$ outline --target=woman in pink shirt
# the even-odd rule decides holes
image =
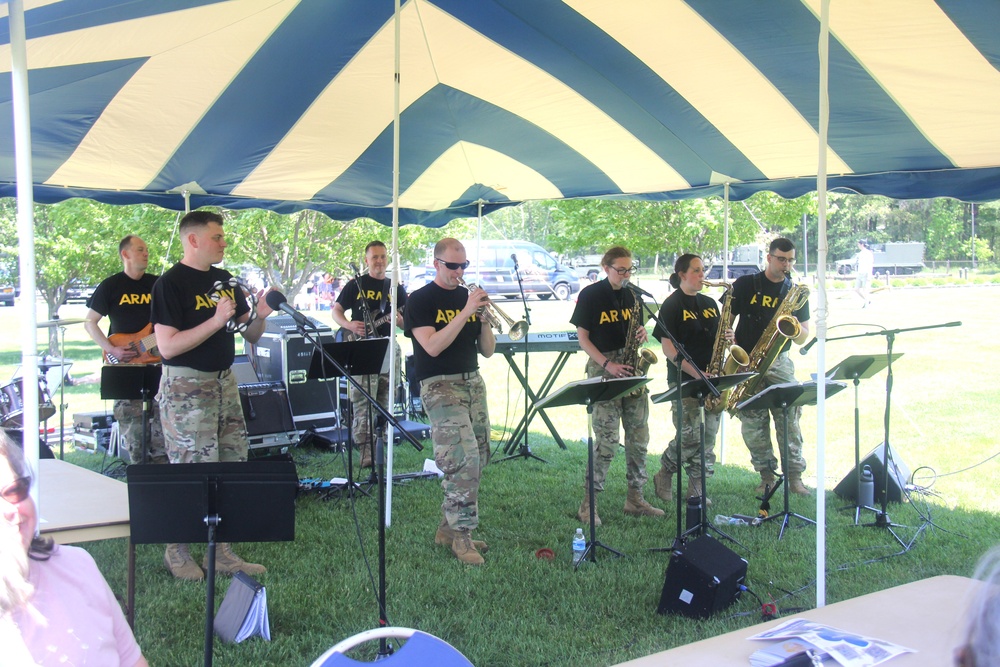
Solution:
[[[37,536],[37,512],[29,491],[32,482],[21,450],[0,430],[0,580],[0,646],[4,647],[4,660],[13,660],[10,664],[124,666],[143,666],[147,664],[118,603],[89,553],[80,548],[53,544],[50,539]]]

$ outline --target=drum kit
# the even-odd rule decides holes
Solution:
[[[60,438],[60,452],[64,436],[62,423],[65,407],[63,387],[67,369],[73,363],[65,361],[65,326],[84,323],[85,319],[55,319],[37,323],[37,329],[59,327],[62,334],[60,338],[61,350],[59,359],[48,357],[41,358],[38,365],[39,371],[37,393],[39,421],[46,421],[57,413],[57,409],[52,400],[49,388],[48,371],[59,368],[58,383],[59,388]],[[23,386],[23,377],[17,376],[5,385],[0,386],[0,427],[14,429],[23,429],[23,422],[26,393]]]

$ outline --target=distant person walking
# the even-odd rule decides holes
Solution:
[[[862,308],[866,308],[871,303],[870,296],[870,288],[873,275],[874,263],[874,255],[864,240],[858,240],[858,252],[855,257],[856,275],[855,291],[862,298]]]

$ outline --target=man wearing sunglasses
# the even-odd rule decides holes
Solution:
[[[585,368],[588,377],[602,376],[616,378],[633,376],[635,368],[625,363],[625,352],[635,300],[634,294],[623,287],[634,271],[631,252],[622,246],[615,246],[607,251],[600,262],[607,278],[587,286],[580,292],[576,307],[570,321],[577,329],[580,347],[589,357]],[[642,491],[647,478],[645,464],[649,435],[648,422],[649,408],[648,391],[644,388],[639,396],[629,395],[615,400],[594,403],[592,415],[594,438],[594,494],[603,491],[606,474],[619,447],[620,427],[624,432],[628,492],[623,512],[633,516],[661,516],[665,513],[644,500]],[[578,521],[590,523],[589,484],[585,474],[585,489],[582,503],[577,514]],[[637,331],[640,343],[646,341],[647,333],[641,325]],[[595,494],[594,525],[601,525],[597,512]]]
[[[792,285],[790,273],[795,261],[795,246],[788,238],[777,238],[770,244],[765,271],[737,278],[732,289],[732,314],[739,317],[735,330],[736,344],[748,351],[752,350],[771,321]],[[739,413],[743,438],[750,452],[752,464],[762,479],[755,492],[761,494],[774,484],[778,463],[772,443],[770,423],[773,416],[778,443],[784,443],[782,412],[776,409],[771,414],[766,410],[744,410]],[[803,440],[799,424],[802,406],[797,406],[788,411],[788,446],[789,460],[782,466],[789,492],[808,496],[809,490],[802,484],[802,474],[807,466],[802,454]],[[795,381],[794,367],[787,346],[775,359],[767,371],[760,388]],[[806,303],[793,313],[801,325],[801,332],[794,342],[800,345],[809,338],[809,307]]]
[[[472,539],[471,534],[478,526],[478,492],[482,470],[488,464],[490,452],[490,428],[485,383],[479,373],[478,356],[493,356],[496,342],[493,330],[483,324],[478,311],[489,303],[487,293],[479,288],[468,290],[462,287],[464,271],[469,265],[464,246],[456,239],[444,238],[434,248],[435,279],[409,296],[404,316],[404,333],[414,341],[415,381],[419,381],[424,408],[430,420],[435,462],[444,475],[442,486],[444,492],[443,517],[435,535],[435,543],[449,546],[461,562],[471,565],[482,565],[486,544]]]

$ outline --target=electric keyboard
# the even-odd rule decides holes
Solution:
[[[553,332],[531,333],[527,335],[527,344],[524,339],[512,341],[508,335],[496,335],[496,351],[502,354],[523,352],[527,346],[527,352],[574,352],[580,349],[577,331],[570,332]]]

